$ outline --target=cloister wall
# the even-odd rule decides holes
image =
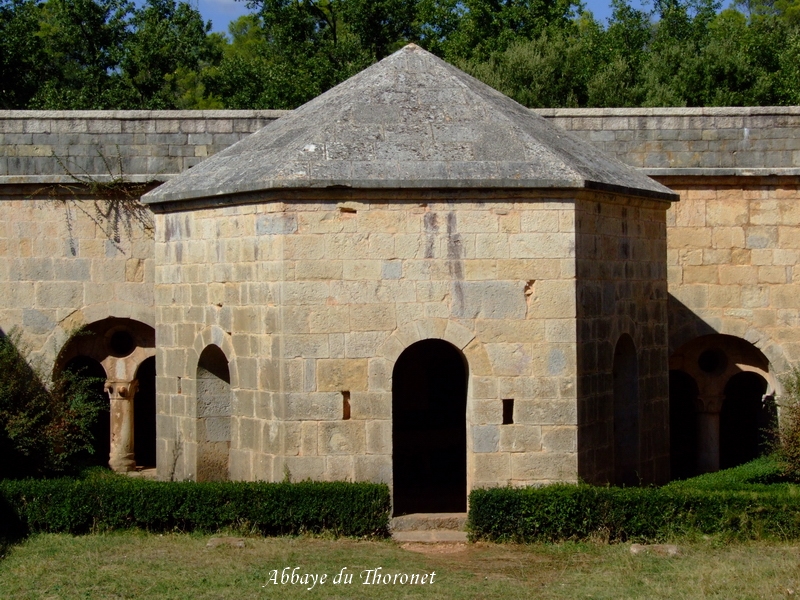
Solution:
[[[294,429],[274,426],[276,416],[261,407],[271,407],[270,394],[301,376],[317,382],[309,365],[287,358],[283,367],[273,360],[308,335],[327,335],[329,353],[347,343],[344,332],[288,332],[276,324],[306,310],[278,300],[288,287],[243,281],[255,269],[275,277],[273,256],[294,264],[312,290],[329,267],[316,259],[287,259],[286,247],[264,242],[284,235],[258,231],[256,208],[210,209],[189,215],[157,216],[179,236],[186,223],[218,221],[217,242],[153,241],[138,221],[119,229],[119,243],[96,220],[97,183],[158,182],[189,167],[281,115],[280,111],[114,112],[0,111],[0,329],[20,327],[33,352],[51,364],[73,327],[115,315],[155,324],[155,311],[174,311],[185,324],[156,332],[168,369],[160,374],[159,430],[180,432],[189,445],[180,465],[192,463],[191,395],[197,358],[205,345],[216,342],[232,360],[231,383],[243,413],[234,426],[233,463],[241,476],[281,476],[282,465],[271,458],[273,449],[296,451],[289,466],[293,473],[313,473],[323,461],[337,461],[325,448],[324,418]],[[766,354],[776,375],[800,363],[797,328],[800,292],[798,287],[800,147],[800,107],[763,108],[542,110],[538,112],[681,193],[681,201],[667,212],[669,353],[700,334],[723,333],[746,339]],[[211,251],[247,253],[241,240],[252,238],[262,257],[241,256],[241,267],[214,266],[211,275],[183,260],[155,274],[154,251],[217,258]],[[476,480],[490,482],[489,473],[510,473],[513,481],[529,481],[522,465],[514,463],[510,430],[501,428],[496,452],[476,453]],[[640,369],[654,403],[647,417],[657,424],[664,409],[657,391],[664,375],[647,372],[648,356],[662,352],[657,341],[634,336],[637,346],[647,347]],[[587,324],[587,355],[574,354],[584,367],[609,359],[608,343]],[[588,399],[608,396],[608,376],[597,369],[571,393]],[[475,255],[464,277],[501,276],[501,264]],[[600,285],[593,293],[576,290],[575,311],[593,318],[591,298],[604,297]],[[380,469],[386,448],[374,448],[370,460],[336,467],[355,474],[357,469]],[[574,429],[582,417],[580,400],[577,415],[559,421],[549,438]],[[475,421],[480,436],[495,440],[496,416]],[[603,436],[603,416],[588,413],[586,435]],[[369,209],[320,211],[357,221]],[[577,251],[578,268],[606,268]],[[297,271],[281,271],[278,281],[297,285]],[[621,315],[614,327],[624,331],[631,316]],[[244,439],[255,439],[258,451],[244,451]],[[178,271],[188,279],[176,287],[169,283]],[[545,447],[545,429],[529,438]],[[397,325],[407,315],[395,307],[392,318]],[[487,346],[489,330],[472,330]],[[346,426],[364,428],[365,457],[370,452],[364,423]],[[198,313],[206,293],[210,316]],[[601,463],[602,457],[579,457],[589,465]],[[337,360],[337,356],[308,358],[312,363]],[[538,293],[545,289],[538,277],[530,276]],[[470,392],[473,399],[483,383],[477,378]],[[578,231],[576,248],[589,248]],[[440,319],[432,300],[429,318]],[[352,423],[358,422],[354,390]],[[163,441],[159,453],[175,454]],[[510,392],[497,388],[493,400]],[[566,433],[562,449],[575,439]],[[363,267],[373,276],[377,265]],[[340,285],[346,288],[342,263]],[[242,223],[241,232],[227,222]],[[249,329],[257,334],[232,335]],[[367,361],[367,392],[371,374]],[[207,319],[215,326],[198,326]]]

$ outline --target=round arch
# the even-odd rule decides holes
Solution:
[[[44,361],[46,370],[51,372],[58,367],[57,360],[59,355],[74,336],[75,331],[115,319],[126,319],[143,325],[150,328],[153,332],[153,341],[155,328],[155,312],[153,306],[147,306],[121,301],[90,304],[62,319],[47,337],[40,351],[36,352],[37,357]]]
[[[786,373],[791,369],[791,365],[782,346],[772,340],[767,333],[744,320],[731,317],[726,317],[716,322],[714,328],[697,318],[689,325],[679,328],[670,328],[669,337],[669,352],[671,357],[677,354],[698,339],[719,335],[744,341],[759,351],[766,359],[772,373]],[[773,376],[769,382],[775,392],[780,395],[782,389],[779,379]]]
[[[773,419],[774,405],[772,399],[779,390],[780,382],[769,359],[754,343],[739,337],[723,334],[706,334],[686,342],[669,357],[670,373],[680,373],[683,380],[690,378],[696,386],[692,393],[694,399],[695,473],[711,472],[739,464],[744,460],[755,458],[764,448],[764,444],[757,441],[761,435],[758,431]],[[671,413],[678,409],[672,403],[683,401],[677,395],[677,390],[670,390]],[[673,449],[673,462],[677,458]],[[673,477],[680,476],[680,473],[673,473]]]
[[[228,364],[231,388],[235,390],[239,388],[239,377],[236,362],[236,357],[231,336],[218,326],[213,325],[205,328],[196,336],[192,348],[188,349],[187,364],[188,371],[187,376],[193,378],[197,370],[201,355],[206,348],[212,345],[218,347],[225,357]]]
[[[195,375],[195,404],[197,446],[196,455],[197,461],[195,473],[197,481],[222,481],[230,479],[231,416],[232,410],[232,395],[229,362],[221,348],[215,344],[210,344],[204,348],[199,357]]]
[[[155,368],[141,368],[144,364],[153,365],[155,353],[155,331],[150,325],[127,317],[109,317],[89,323],[68,338],[55,356],[53,368],[54,373],[63,369],[78,359],[94,360],[103,368],[105,383],[104,388],[109,400],[109,465],[114,470],[123,472],[154,466],[155,424]],[[142,403],[138,411],[140,415],[147,414],[138,439],[143,451],[139,459],[144,459],[145,463],[137,460],[136,449],[137,394],[142,389]]]
[[[467,390],[469,374],[468,362],[463,353],[451,343],[442,339],[428,338],[409,345],[396,360],[392,373],[392,394],[393,502],[395,515],[423,512],[466,512],[467,492]]]

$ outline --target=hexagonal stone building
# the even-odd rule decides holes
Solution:
[[[667,364],[666,208],[678,197],[668,189],[553,126],[520,105],[414,45],[409,45],[270,125],[171,180],[142,198],[156,213],[157,467],[161,478],[270,480],[295,479],[382,481],[392,486],[395,513],[465,511],[468,491],[478,486],[534,484],[557,481],[665,482],[669,475]]]

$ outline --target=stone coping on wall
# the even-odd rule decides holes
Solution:
[[[0,110],[0,120],[18,119],[37,120],[51,119],[62,120],[159,120],[182,119],[248,119],[253,118],[276,119],[292,111],[284,110]]]
[[[82,178],[102,183],[123,180],[138,183],[165,181],[289,112],[277,110],[123,111],[0,111],[0,186],[73,184]],[[797,176],[800,172],[800,106],[772,107],[537,109],[537,113],[650,176],[721,177]]]
[[[657,178],[664,177],[795,177],[800,176],[800,167],[794,168],[761,169],[701,168],[672,169],[668,168],[640,168],[646,175]],[[82,182],[74,177],[65,175],[15,176],[0,176],[0,185],[78,185]],[[141,184],[165,181],[179,174],[143,175],[129,175],[124,178],[125,182],[136,184]],[[90,176],[93,182],[102,183],[114,183],[119,181],[118,177],[100,174]],[[406,187],[435,187],[435,181],[430,182],[415,180]],[[516,188],[523,187],[519,180],[514,180],[505,185],[497,185],[501,188]],[[473,187],[467,181],[463,187]],[[544,182],[539,181],[534,183],[540,184]]]
[[[128,120],[137,119],[206,119],[229,118],[233,119],[260,118],[275,119],[292,111],[271,109],[255,110],[240,110],[227,109],[223,110],[0,110],[0,120],[15,119],[120,119]],[[619,108],[537,108],[531,110],[544,117],[619,117],[680,116],[744,116],[767,115],[787,115],[800,116],[800,106],[758,106],[756,107],[641,107]]]
[[[665,116],[743,116],[766,115],[791,115],[800,116],[800,106],[757,106],[755,107],[645,107],[611,108],[538,108],[532,110],[545,117],[615,117],[619,116],[632,117]]]

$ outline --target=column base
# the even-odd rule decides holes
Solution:
[[[111,457],[109,461],[109,465],[112,470],[116,472],[130,472],[135,470],[136,464],[134,454],[126,454],[128,455],[116,456]]]

